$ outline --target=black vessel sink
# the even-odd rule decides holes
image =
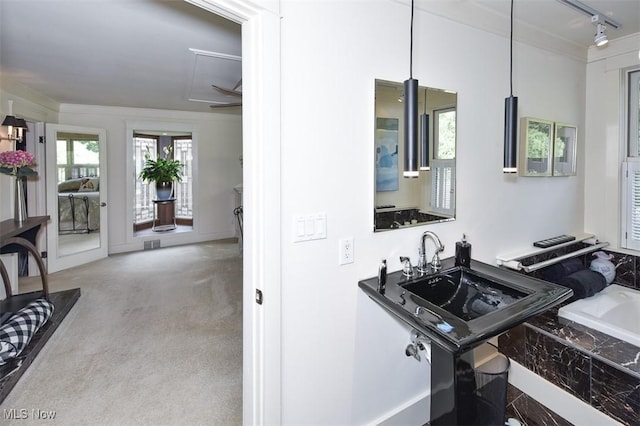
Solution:
[[[456,267],[433,275],[424,276],[405,284],[400,284],[404,289],[428,302],[441,308],[463,320],[468,321],[501,309],[530,294],[523,291],[503,284],[471,270]]]
[[[359,287],[377,303],[448,351],[456,353],[470,349],[546,310],[572,297],[572,291],[568,288],[473,260],[470,268],[455,266],[453,257],[442,260],[442,270],[437,272],[408,278],[399,271],[388,274],[384,295],[377,291],[377,278],[373,277],[359,282]]]

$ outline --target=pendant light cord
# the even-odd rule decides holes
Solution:
[[[413,33],[414,11],[414,0],[412,0],[411,3],[411,14],[410,35],[410,77],[412,80],[413,76],[412,74],[413,64]]]
[[[510,31],[510,95],[512,98],[513,94],[513,18],[514,0],[511,0]]]

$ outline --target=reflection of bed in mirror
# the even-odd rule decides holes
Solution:
[[[99,230],[100,220],[100,204],[99,181],[99,177],[93,177],[89,178],[81,178],[69,179],[58,184],[58,217],[59,233],[87,233]]]

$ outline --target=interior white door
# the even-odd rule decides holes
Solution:
[[[52,124],[46,124],[46,163],[47,213],[51,219],[47,227],[48,272],[54,272],[83,264],[106,257],[108,253],[107,204],[107,196],[106,133],[104,129]]]

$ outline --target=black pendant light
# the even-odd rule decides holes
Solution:
[[[510,96],[505,99],[504,145],[504,152],[503,173],[517,173],[517,125],[518,103],[518,98],[513,96],[513,8],[514,0],[511,0],[510,35]]]
[[[424,90],[424,113],[420,116],[421,134],[421,144],[420,167],[420,171],[426,171],[430,170],[429,157],[429,116],[427,113],[427,87]]]
[[[403,176],[406,178],[414,178],[419,176],[418,167],[418,81],[412,77],[413,41],[414,0],[412,0],[411,5],[411,20],[410,51],[410,78],[404,81],[404,120],[405,124],[404,139],[404,169]]]

